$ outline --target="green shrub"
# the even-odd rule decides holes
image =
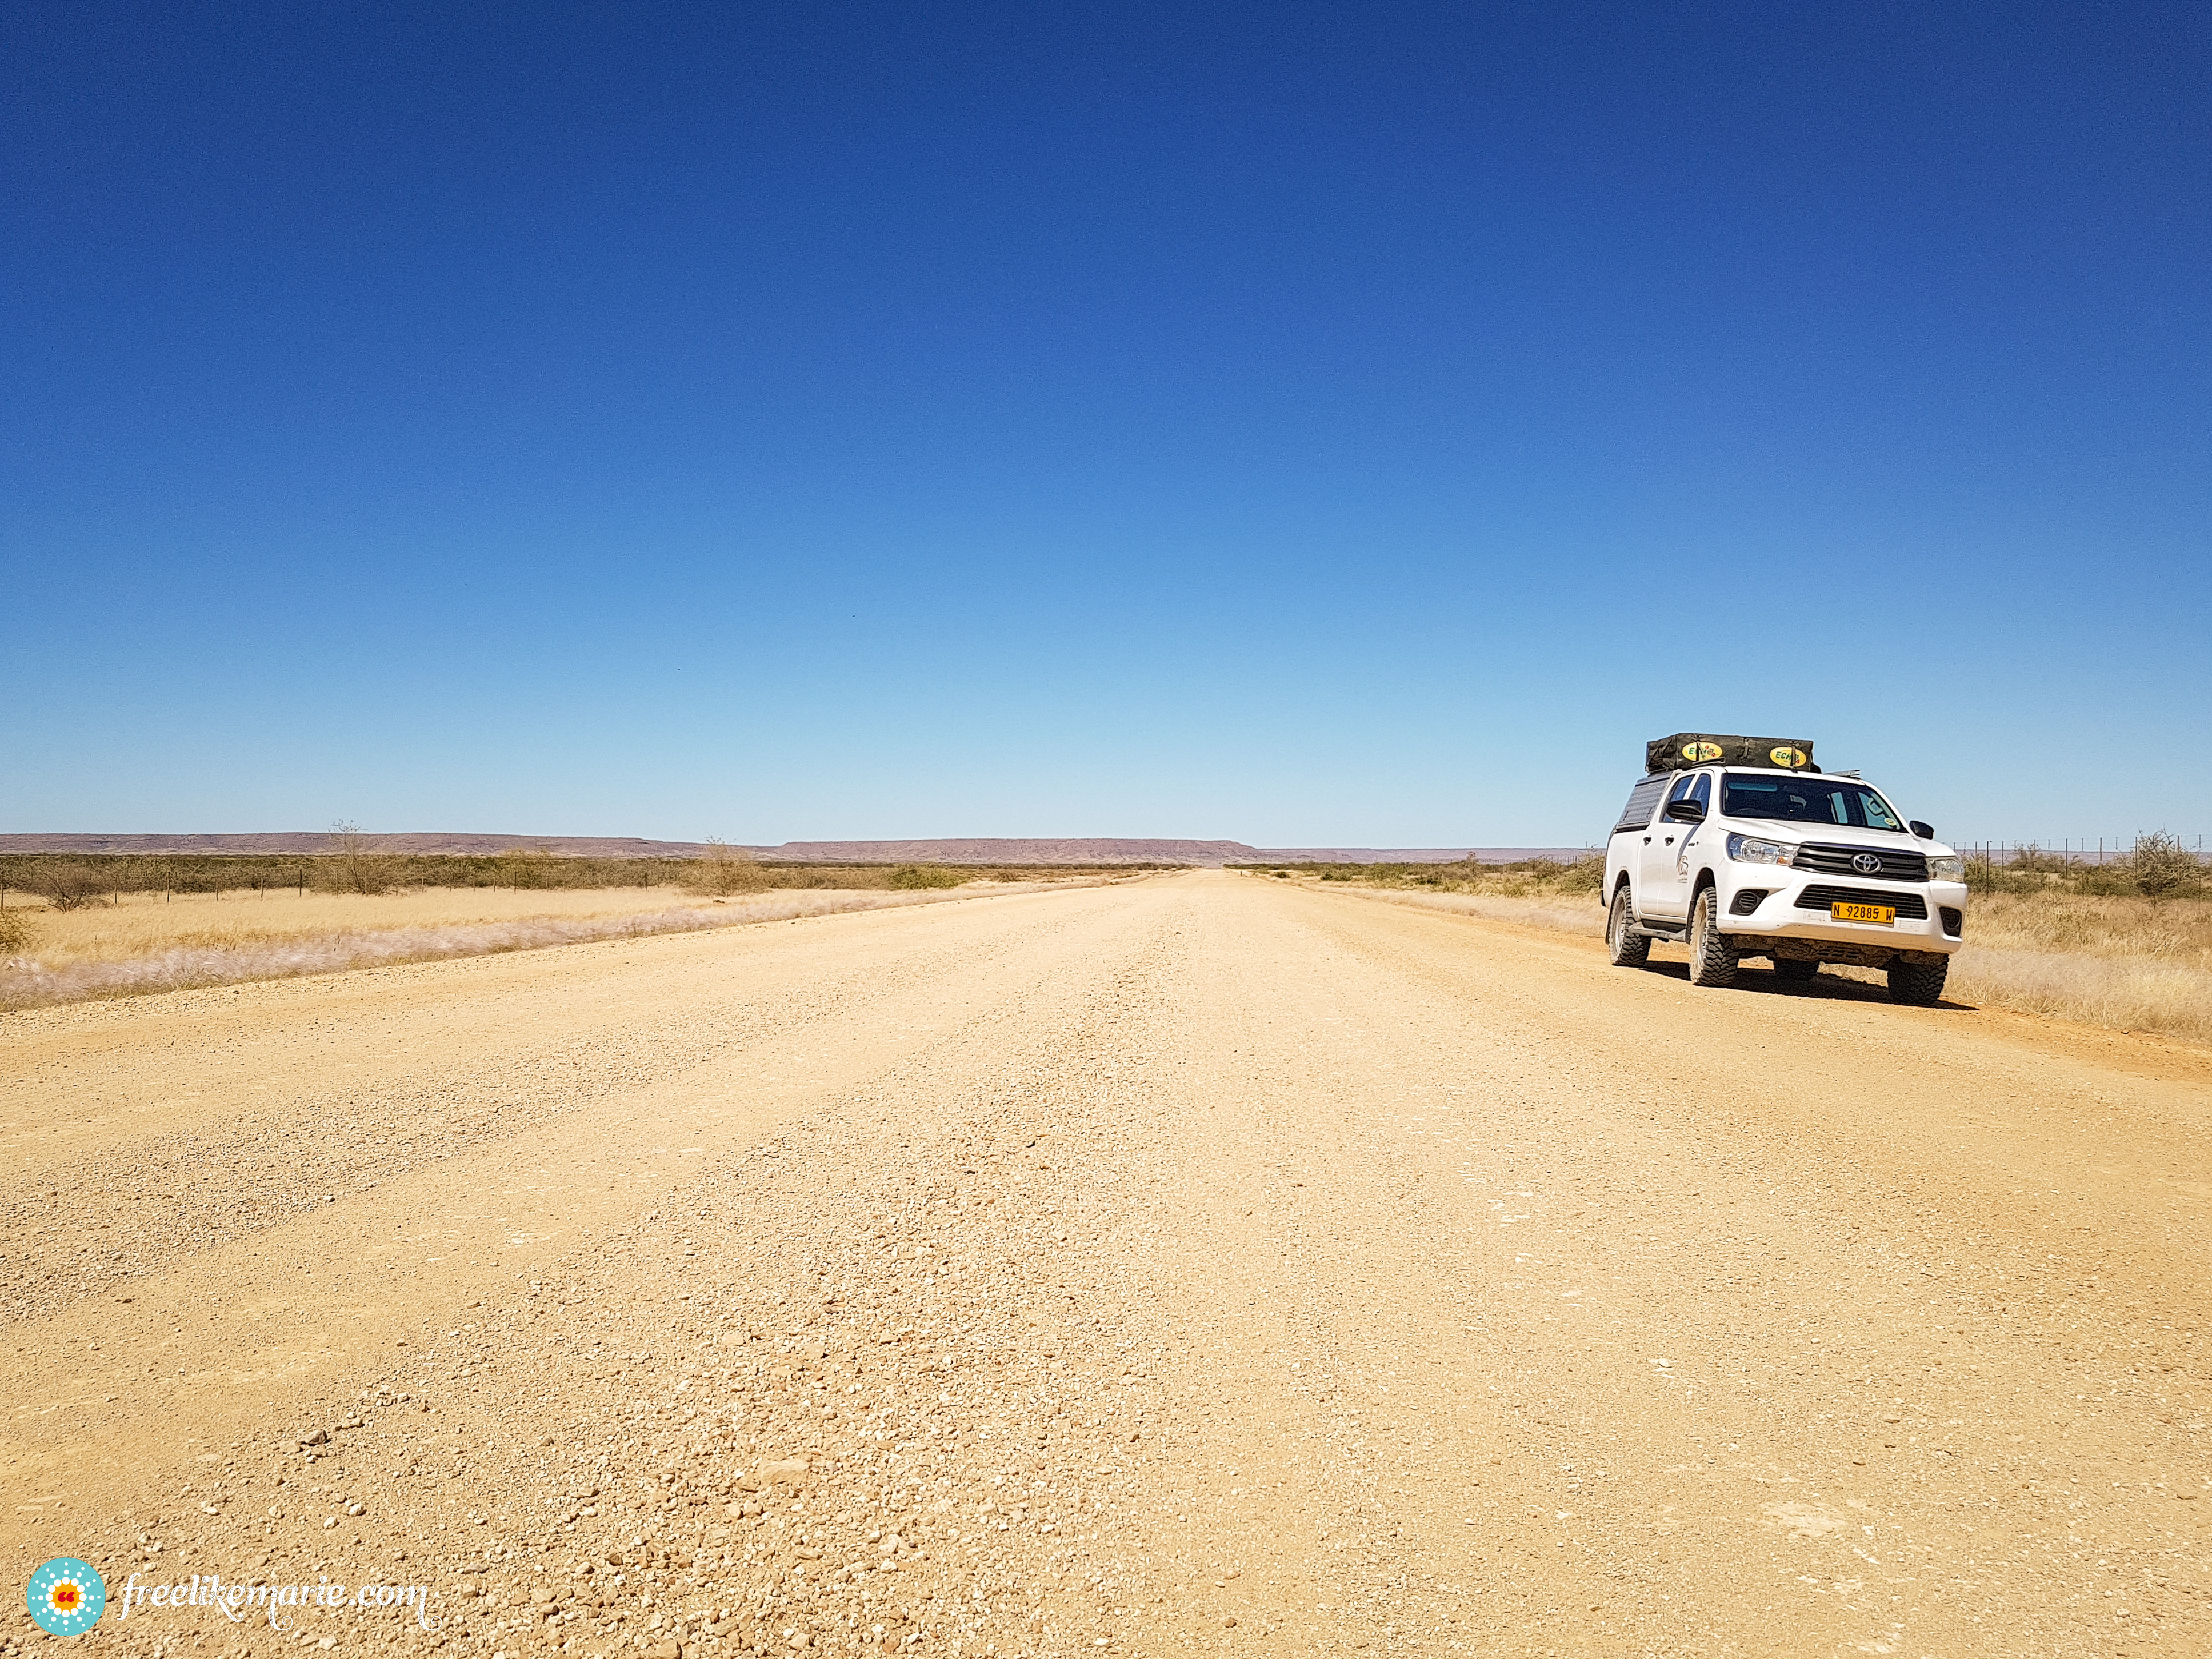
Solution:
[[[504,885],[515,890],[550,888],[561,885],[553,854],[542,848],[513,848],[499,855],[497,861],[498,872]]]
[[[1602,886],[1605,854],[1593,850],[1569,864],[1542,858],[1514,864],[1490,865],[1471,859],[1437,864],[1309,864],[1292,867],[1322,882],[1353,883],[1375,886],[1432,890],[1463,893],[1484,893],[1510,896],[1595,895]],[[1281,877],[1291,872],[1277,867],[1270,872]]]
[[[717,838],[708,837],[702,858],[684,864],[679,879],[687,890],[706,896],[719,896],[763,890],[769,883],[758,861],[750,852],[732,848]]]
[[[100,869],[82,862],[38,860],[30,864],[19,878],[21,885],[45,898],[52,908],[69,912],[112,896],[112,885]]]
[[[2082,896],[2109,897],[2134,896],[2139,891],[2135,873],[2125,861],[2102,864],[2085,864],[2072,878],[2073,890]]]
[[[891,888],[909,890],[952,888],[962,884],[969,877],[957,871],[936,865],[905,865],[894,867],[889,872],[887,879]]]
[[[2184,846],[2178,836],[2161,831],[2139,836],[2126,862],[2136,890],[2155,901],[2193,892],[2205,874],[2197,855]]]
[[[315,886],[332,890],[372,896],[386,893],[398,884],[396,862],[391,856],[376,853],[359,825],[345,821],[334,823],[330,855],[317,867]]]
[[[1605,854],[1601,852],[1592,852],[1571,865],[1560,868],[1556,884],[1566,890],[1588,890],[1595,891],[1602,888],[1606,863]]]

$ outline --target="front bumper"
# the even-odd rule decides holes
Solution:
[[[1950,954],[1961,946],[1967,890],[1963,882],[1906,882],[1844,878],[1783,866],[1731,863],[1715,870],[1722,930],[1743,940],[1742,949],[1755,955],[1763,941],[1832,942],[1857,947]],[[1838,921],[1831,913],[1829,904],[1839,895],[1853,902],[1898,906],[1900,912],[1891,924]],[[1925,915],[1917,917],[1903,914],[1916,898]]]

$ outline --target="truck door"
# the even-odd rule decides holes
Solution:
[[[1700,800],[1710,811],[1711,785],[1709,774],[1686,774],[1670,788],[1666,800],[1641,839],[1637,908],[1640,916],[1679,921],[1686,919],[1689,881],[1682,854],[1686,840],[1700,825],[1672,820],[1668,813],[1677,800]]]

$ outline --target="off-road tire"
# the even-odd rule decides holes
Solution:
[[[1948,974],[1948,957],[1931,965],[1911,963],[1900,960],[1893,961],[1887,968],[1887,981],[1892,1000],[1901,1004],[1923,1006],[1936,1004],[1942,995]]]
[[[1818,961],[1794,958],[1776,958],[1772,963],[1772,970],[1777,979],[1786,983],[1802,983],[1811,981],[1819,974],[1820,964]]]
[[[1617,887],[1608,914],[1606,939],[1609,963],[1616,966],[1638,967],[1647,965],[1652,941],[1649,936],[1631,932],[1633,919],[1629,884],[1624,881]]]
[[[1691,958],[1689,975],[1692,984],[1703,988],[1725,988],[1735,983],[1739,957],[1717,925],[1716,912],[1716,890],[1711,886],[1700,887],[1692,902],[1688,937]]]

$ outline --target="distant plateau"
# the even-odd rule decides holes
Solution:
[[[1489,864],[1546,858],[1571,862],[1588,850],[1576,848],[1528,847],[1389,848],[1353,847],[1263,848],[1226,839],[1073,838],[964,838],[876,841],[813,841],[731,848],[772,864],[900,864],[1178,866],[1211,867],[1255,863],[1449,863],[1471,858]],[[334,837],[325,830],[194,834],[26,833],[0,835],[0,855],[46,854],[162,855],[227,854],[316,854],[334,851]],[[362,849],[392,854],[490,856],[516,849],[541,850],[562,857],[690,860],[704,854],[706,843],[635,838],[447,832],[405,832],[362,835]]]

